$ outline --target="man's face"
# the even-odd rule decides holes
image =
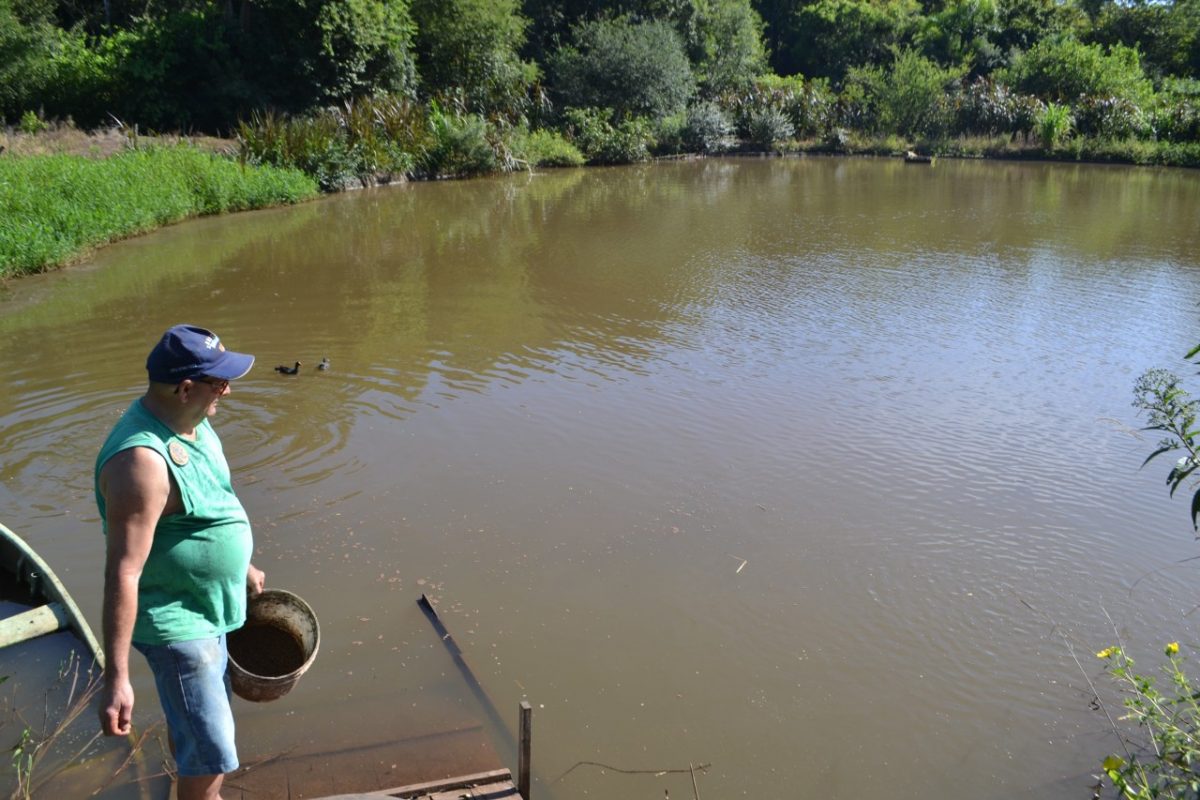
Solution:
[[[205,416],[211,417],[215,414],[220,398],[231,391],[229,381],[205,376],[197,376],[187,381],[191,384],[188,389],[189,399],[195,398],[194,402],[205,403]]]

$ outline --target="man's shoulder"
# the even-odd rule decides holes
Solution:
[[[148,446],[135,444],[117,451],[110,456],[101,467],[101,473],[108,477],[119,475],[139,476],[152,475],[160,472],[165,475],[167,468],[163,455],[155,448]]]
[[[121,457],[125,466],[136,465],[143,462],[129,460],[130,458],[147,459],[158,457],[160,462],[166,458],[167,444],[160,431],[142,408],[139,400],[133,402],[116,423],[103,444],[97,456],[95,469],[97,474],[106,469],[114,459]],[[134,451],[141,451],[132,456],[128,454]]]

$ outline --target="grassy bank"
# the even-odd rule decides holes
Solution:
[[[128,150],[101,161],[72,155],[56,155],[0,158],[0,278],[39,271],[76,260],[94,247],[194,216],[298,202],[318,195],[315,181],[296,170],[244,166],[230,159],[186,145]]]

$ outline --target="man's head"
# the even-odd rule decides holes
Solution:
[[[146,365],[150,382],[173,385],[177,385],[186,379],[210,378],[225,381],[241,378],[250,370],[254,362],[254,356],[227,350],[215,333],[206,329],[190,325],[176,325],[167,330],[148,356]]]

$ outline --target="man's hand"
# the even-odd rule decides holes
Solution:
[[[128,678],[110,681],[106,678],[104,687],[100,695],[99,713],[101,729],[105,736],[128,736],[131,731],[131,720],[134,703],[134,693]]]
[[[248,569],[246,581],[248,594],[252,598],[263,591],[265,583],[265,573],[251,564]]]

